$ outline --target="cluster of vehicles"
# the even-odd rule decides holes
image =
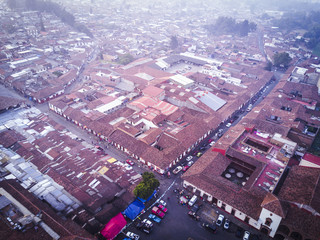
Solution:
[[[140,221],[136,224],[136,228],[141,231],[147,234],[150,234],[154,226],[153,222],[154,222],[159,224],[165,216],[165,215],[168,211],[168,209],[164,206],[166,206],[166,202],[162,200],[161,199],[158,205],[159,206],[154,206],[151,211],[152,213],[148,215],[148,218],[146,218]],[[132,232],[127,232],[126,235],[127,238],[125,239],[139,240],[140,238],[141,237],[137,234]]]
[[[216,226],[223,226],[224,229],[227,230],[230,228],[230,221],[229,219],[225,219],[224,215],[220,214],[219,215],[216,221]],[[245,231],[240,227],[238,227],[235,233],[236,237],[241,238],[241,236],[243,240],[247,240],[252,239],[254,238],[250,238],[250,233],[249,231]],[[256,235],[253,236],[256,237]]]

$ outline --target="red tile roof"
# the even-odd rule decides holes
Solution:
[[[320,169],[316,168],[312,168],[297,166],[293,166],[290,170],[288,175],[280,190],[278,195],[279,199],[284,200],[290,202],[294,202],[298,204],[302,204],[307,205],[315,209],[320,214]]]

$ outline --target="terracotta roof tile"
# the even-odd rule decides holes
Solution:
[[[274,213],[283,218],[285,218],[288,210],[288,204],[281,201],[274,195],[271,193],[267,193],[267,194],[262,203],[261,206],[266,209]]]
[[[320,213],[320,169],[312,168],[297,166],[293,166],[290,170],[288,175],[278,194],[279,199],[287,201],[310,206]]]

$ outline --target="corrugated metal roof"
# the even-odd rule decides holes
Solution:
[[[226,101],[218,97],[210,92],[206,91],[195,91],[195,92],[197,95],[197,99],[198,99],[203,103],[209,107],[213,110],[216,111],[220,109],[221,107],[227,103]]]
[[[10,203],[11,205],[11,201],[4,196],[0,196],[0,209],[2,209],[9,205]]]

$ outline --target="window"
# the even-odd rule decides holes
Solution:
[[[267,218],[265,222],[266,227],[267,226],[270,226],[272,222],[272,219],[271,218]]]
[[[286,107],[287,106],[282,106],[281,109],[282,110],[286,111],[291,112],[292,108],[288,106]]]

